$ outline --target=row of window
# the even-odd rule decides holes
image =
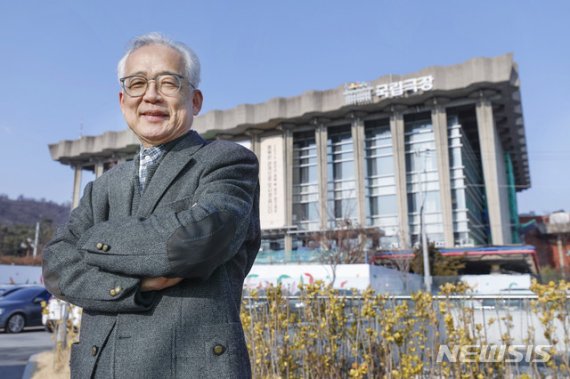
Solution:
[[[430,241],[443,242],[444,232],[434,131],[429,114],[425,117],[405,122],[405,153],[408,218],[411,243],[419,242],[423,226]],[[364,168],[365,217],[367,226],[380,226],[386,235],[381,242],[386,247],[396,247],[400,242],[393,145],[389,119],[366,122],[364,126],[365,139]],[[455,116],[448,117],[450,173],[452,183],[453,225],[456,245],[486,243],[482,239],[481,226],[484,222],[484,193],[481,177],[481,166],[461,128]],[[327,180],[326,219],[330,228],[349,221],[357,223],[358,211],[355,155],[351,125],[329,128],[327,132]],[[319,172],[317,146],[314,131],[293,134],[293,221],[301,230],[315,230],[321,228],[319,189]],[[473,235],[470,231],[472,225],[479,229]]]

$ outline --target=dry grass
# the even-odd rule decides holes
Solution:
[[[69,365],[67,363],[63,364],[56,361],[55,356],[55,351],[47,351],[39,354],[37,358],[37,367],[32,379],[69,379],[70,377]],[[66,357],[68,356],[63,357],[64,362],[67,362]]]
[[[570,304],[567,298],[570,288],[567,282],[543,284],[533,283],[532,289],[538,296],[528,311],[537,315],[551,348],[549,354],[560,359],[551,359],[545,366],[532,361],[525,373],[507,353],[491,362],[482,361],[488,354],[481,354],[480,346],[515,346],[513,339],[514,325],[510,316],[478,322],[474,316],[474,309],[467,296],[459,297],[466,300],[457,301],[454,295],[465,295],[470,289],[464,284],[447,284],[441,287],[442,299],[435,299],[430,293],[418,292],[405,301],[366,290],[358,300],[340,296],[337,292],[319,283],[302,287],[300,299],[292,303],[277,286],[266,289],[266,298],[260,298],[254,293],[244,303],[241,315],[249,351],[254,378],[433,378],[520,378],[543,377],[570,377],[568,358],[570,342],[570,319],[568,311]],[[468,347],[476,349],[474,359],[443,362],[437,360],[439,348],[444,345],[451,349]],[[498,326],[501,334],[499,343],[487,343],[487,331]],[[529,336],[524,345],[535,345],[533,337]],[[555,327],[555,323],[562,324],[563,330]]]

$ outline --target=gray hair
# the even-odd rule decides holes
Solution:
[[[125,53],[118,63],[117,68],[118,77],[119,79],[123,77],[125,73],[125,66],[127,58],[136,50],[144,46],[153,45],[157,44],[169,47],[181,54],[184,61],[185,69],[188,79],[194,88],[198,88],[200,81],[200,75],[201,67],[199,59],[193,50],[183,43],[172,40],[161,34],[156,32],[153,32],[136,37],[132,40],[130,42]]]

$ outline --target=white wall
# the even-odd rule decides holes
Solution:
[[[38,266],[5,265],[0,265],[0,284],[38,284],[43,285],[42,269]]]
[[[418,290],[421,286],[422,280],[420,276],[413,274],[406,274],[399,271],[378,266],[363,264],[346,264],[336,266],[336,279],[333,288],[340,289],[356,289],[361,291],[370,286],[378,292],[388,292],[396,294],[400,294]],[[255,264],[244,282],[244,288],[263,288],[272,285],[280,285],[291,293],[298,292],[298,285],[312,283],[317,280],[322,280],[327,286],[333,279],[333,268],[329,265],[310,264],[292,265],[265,265]]]
[[[474,293],[481,294],[506,294],[508,289],[529,289],[531,284],[531,275],[529,274],[508,275],[500,274],[492,274],[488,275],[464,275],[460,276],[460,279],[465,282],[474,287]],[[520,291],[516,292],[512,292],[512,294],[520,293]]]

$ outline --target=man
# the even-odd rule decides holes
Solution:
[[[121,87],[119,101],[126,122],[141,142],[141,152],[134,160],[117,166],[86,186],[79,206],[73,210],[70,219],[44,251],[43,273],[46,286],[54,295],[83,308],[80,342],[72,345],[71,370],[73,378],[249,378],[251,371],[239,315],[243,281],[253,263],[260,244],[258,166],[256,155],[238,145],[222,141],[207,143],[191,130],[193,119],[201,109],[203,97],[199,89],[200,67],[197,57],[188,47],[154,33],[136,38],[118,65]]]

